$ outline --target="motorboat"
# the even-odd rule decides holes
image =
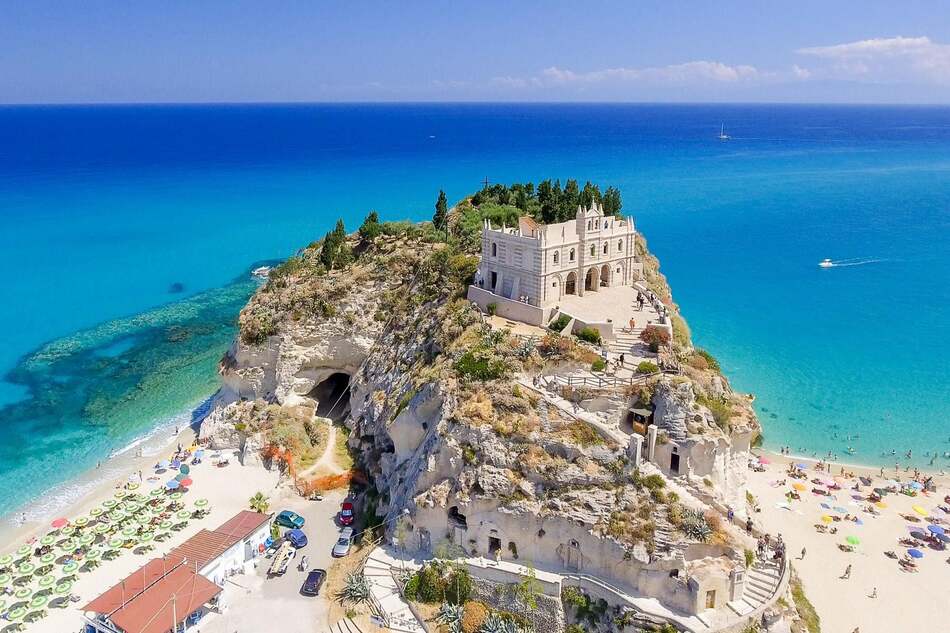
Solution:
[[[827,258],[824,258],[818,265],[823,268],[829,268],[834,266],[834,264],[831,259]]]

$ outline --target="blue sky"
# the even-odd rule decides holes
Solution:
[[[476,3],[413,1],[377,3],[203,1],[199,0],[150,2],[91,0],[64,2],[0,0],[0,103],[327,101],[738,101],[950,103],[950,3],[913,1],[757,1],[497,2],[486,0]]]

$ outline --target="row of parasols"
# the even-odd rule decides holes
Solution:
[[[0,610],[10,622],[28,621],[45,616],[44,608],[53,600],[65,599],[70,595],[81,561],[88,564],[88,569],[95,567],[100,559],[117,557],[123,548],[142,546],[149,550],[152,540],[162,540],[196,516],[201,516],[210,511],[208,499],[199,499],[194,502],[194,510],[184,509],[181,492],[166,493],[167,486],[152,490],[149,495],[137,494],[132,490],[118,490],[114,499],[107,500],[84,516],[71,520],[59,517],[51,523],[52,530],[35,542],[22,545],[13,553],[0,556],[0,587],[5,597],[0,598]],[[58,578],[52,573],[58,565],[62,576]],[[29,587],[35,579],[36,589]]]

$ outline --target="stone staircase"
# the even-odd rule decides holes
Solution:
[[[654,535],[654,541],[656,548],[656,554],[659,558],[672,559],[676,559],[683,558],[686,547],[688,547],[688,543],[682,542],[675,534],[675,528],[668,522],[668,510],[666,505],[659,508],[653,516],[655,528]]]
[[[397,583],[393,576],[394,566],[401,567],[404,563],[393,558],[381,549],[377,547],[365,561],[363,571],[365,576],[370,585],[371,602],[390,630],[408,633],[426,633],[424,629],[401,596]],[[405,568],[414,570],[418,569],[419,565],[410,563]]]
[[[754,611],[770,600],[775,593],[781,581],[781,572],[778,563],[768,560],[758,560],[747,570],[742,598],[729,603],[729,607],[740,616],[744,616]]]

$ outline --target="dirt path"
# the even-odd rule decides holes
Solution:
[[[336,438],[337,430],[334,424],[329,424],[327,440],[323,454],[312,466],[301,473],[297,473],[299,478],[306,478],[318,473],[325,475],[341,474],[345,470],[337,464],[335,455],[336,449]]]

